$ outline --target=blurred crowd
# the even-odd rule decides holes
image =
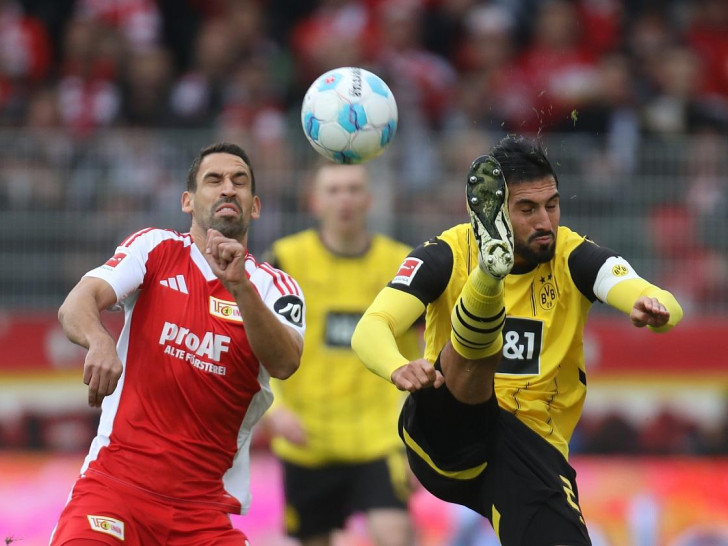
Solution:
[[[619,412],[615,411],[598,416],[586,414],[578,426],[572,441],[571,450],[575,453],[593,454],[650,455],[691,455],[714,456],[728,454],[728,412],[721,418],[708,421],[694,418],[682,412],[666,407],[661,407],[652,417],[636,422],[633,414],[627,411]]]
[[[506,132],[575,134],[603,140],[599,153],[589,154],[590,189],[601,206],[625,192],[624,181],[640,169],[640,146],[645,138],[667,139],[680,135],[699,135],[706,145],[720,148],[728,131],[728,2],[717,0],[0,0],[0,128],[23,128],[31,138],[36,192],[13,179],[18,169],[13,164],[0,175],[0,206],[83,208],[89,201],[83,179],[85,151],[105,129],[114,128],[126,131],[113,155],[129,172],[115,173],[114,159],[98,153],[109,186],[122,188],[112,195],[132,194],[130,205],[153,209],[167,195],[169,172],[166,148],[139,134],[138,129],[208,130],[212,136],[237,141],[253,149],[256,167],[275,173],[300,167],[300,102],[314,77],[336,66],[365,66],[384,78],[395,93],[400,111],[400,124],[390,160],[404,190],[431,189],[448,173],[457,172]],[[695,192],[689,204],[698,216],[726,208],[726,177],[715,175],[714,159],[695,161]],[[73,168],[74,185],[56,181],[46,169]],[[41,138],[60,129],[64,138],[51,144]]]
[[[397,98],[400,122],[394,143],[379,161],[379,193],[387,203],[376,223],[411,245],[463,216],[460,181],[465,166],[508,131],[543,136],[571,195],[564,212],[586,220],[573,226],[592,235],[616,232],[615,247],[634,258],[644,255],[659,261],[643,273],[660,272],[656,281],[673,287],[697,306],[728,306],[728,124],[728,2],[721,0],[0,0],[0,211],[100,212],[104,221],[78,235],[59,223],[68,256],[76,236],[88,239],[79,255],[95,244],[105,249],[133,229],[129,211],[171,215],[178,211],[179,195],[189,161],[199,148],[213,140],[233,140],[248,149],[260,179],[265,212],[253,236],[253,251],[262,251],[272,239],[306,225],[304,170],[318,157],[307,144],[300,127],[301,96],[317,75],[336,66],[364,66],[385,78]],[[23,252],[42,246],[48,230],[35,232],[16,217],[0,229]],[[20,293],[26,276],[0,268],[0,284],[14,283],[10,293]],[[76,259],[69,267],[68,278],[76,278],[90,262]],[[693,275],[685,276],[679,262],[691,259]],[[593,227],[592,218],[613,224]]]
[[[667,407],[661,407],[652,417],[636,419],[634,413],[625,408],[621,411],[613,411],[602,415],[590,414],[588,410],[577,427],[570,448],[572,454],[721,456],[728,455],[728,410],[722,418],[708,420],[695,418]],[[95,435],[99,416],[98,412],[88,409],[83,410],[47,413],[27,411],[18,414],[13,418],[0,418],[0,450],[18,450],[81,453],[86,451],[90,442]],[[253,444],[254,449],[269,450],[269,438],[264,431],[256,434]]]
[[[221,127],[243,131],[274,147],[283,136],[287,116],[298,108],[303,92],[317,75],[330,68],[346,65],[368,66],[390,83],[412,132],[444,132],[471,128],[527,132],[575,130],[613,135],[626,148],[641,132],[662,135],[728,130],[728,5],[722,0],[317,0],[1,0],[0,5],[0,121],[4,126],[41,128],[62,127],[82,138],[103,127]]]

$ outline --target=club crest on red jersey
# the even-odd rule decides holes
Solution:
[[[424,262],[421,259],[413,257],[409,257],[404,260],[399,269],[392,282],[394,284],[401,284],[409,286],[418,270]]]
[[[93,515],[86,515],[92,530],[110,535],[122,541],[125,541],[124,522],[117,519],[105,516]]]
[[[224,300],[210,296],[209,299],[209,310],[210,314],[218,318],[229,321],[238,323],[242,323],[243,321],[240,311],[235,301],[230,301]]]

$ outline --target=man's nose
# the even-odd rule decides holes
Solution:
[[[235,185],[230,177],[225,176],[223,180],[221,187],[221,193],[224,195],[235,195]]]
[[[540,207],[535,210],[533,219],[534,223],[534,227],[539,228],[537,229],[551,230],[551,224],[549,215],[545,208]]]

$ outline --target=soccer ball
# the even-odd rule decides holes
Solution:
[[[373,73],[358,67],[343,67],[328,71],[316,79],[305,94],[302,105],[301,117],[304,133],[314,149],[325,157],[337,163],[348,164],[362,163],[380,155],[391,142],[396,132],[398,117],[396,101],[390,89],[382,79]]]

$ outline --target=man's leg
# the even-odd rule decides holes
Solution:
[[[376,546],[412,546],[414,543],[414,532],[408,511],[404,509],[394,508],[379,508],[370,510],[366,516],[368,529],[370,537]]]
[[[283,480],[285,503],[285,521],[286,531],[289,536],[300,541],[302,546],[328,546],[333,542],[332,535],[336,530],[343,529],[349,514],[345,501],[346,479],[346,470],[341,466],[327,466],[310,468],[283,461]]]
[[[352,467],[350,487],[350,502],[355,512],[365,512],[370,537],[376,546],[414,546],[414,532],[408,509],[408,501],[412,491],[411,475],[405,453],[397,449],[380,459]]]
[[[470,274],[452,311],[451,318],[451,339],[441,352],[435,365],[445,375],[445,385],[437,389],[421,389],[408,397],[400,417],[400,434],[407,448],[411,468],[422,484],[431,492],[443,500],[465,505],[486,516],[491,508],[483,503],[481,484],[483,473],[487,465],[488,435],[497,420],[499,408],[493,393],[493,378],[501,357],[502,341],[501,334],[505,318],[503,279],[510,271],[514,260],[512,231],[507,213],[507,188],[498,162],[492,157],[484,156],[475,160],[468,175],[467,198],[471,222],[478,247],[478,265]]]
[[[467,202],[473,231],[478,244],[478,266],[471,273],[452,312],[451,319],[452,326],[451,341],[441,352],[440,361],[448,389],[458,401],[468,404],[477,404],[487,401],[492,396],[494,375],[501,358],[502,340],[501,334],[505,319],[505,310],[503,280],[513,265],[513,236],[507,209],[508,190],[500,166],[492,156],[481,156],[474,161],[468,174],[467,191]]]

